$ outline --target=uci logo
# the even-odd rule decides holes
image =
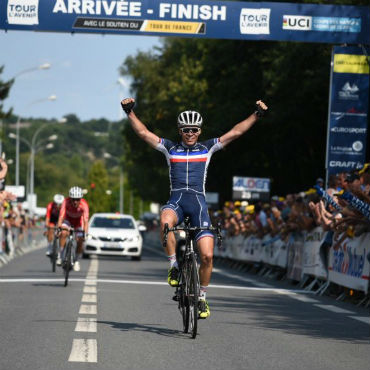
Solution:
[[[312,29],[312,17],[308,16],[283,15],[283,24],[282,28],[285,30],[290,30],[307,31]]]

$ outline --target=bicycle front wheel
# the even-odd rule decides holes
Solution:
[[[195,338],[197,334],[198,309],[199,289],[199,278],[196,258],[194,253],[191,253],[189,260],[189,267],[188,271],[189,275],[189,282],[188,286],[189,292],[188,296],[189,306],[189,326],[191,333],[192,338]]]
[[[68,284],[68,279],[70,270],[72,266],[72,261],[71,257],[72,253],[72,246],[70,241],[67,241],[67,243],[65,247],[65,258],[63,263],[63,267],[65,279],[64,284],[65,288]]]
[[[179,289],[179,309],[182,316],[183,327],[183,331],[184,333],[188,333],[189,325],[189,303],[186,292],[187,290],[187,283],[186,285],[187,277],[187,263],[183,263],[181,267],[180,284]]]

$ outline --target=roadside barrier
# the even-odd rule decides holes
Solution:
[[[352,239],[343,233],[334,234],[333,238],[320,227],[316,227],[309,232],[298,232],[292,233],[283,238],[279,235],[272,236],[268,234],[261,239],[254,235],[245,237],[241,235],[225,238],[223,242],[224,249],[220,252],[216,247],[214,253],[216,258],[226,259],[243,263],[256,265],[264,271],[263,275],[271,275],[271,271],[279,269],[284,271],[286,278],[298,283],[307,290],[314,290],[318,294],[323,294],[332,282],[342,287],[355,290],[364,293],[369,301],[370,250],[370,233],[366,233]],[[333,244],[329,243],[333,239]]]
[[[0,267],[8,263],[16,257],[28,253],[33,250],[37,249],[46,248],[46,240],[43,234],[45,229],[36,227],[31,229],[28,229],[25,235],[19,235],[19,228],[10,228],[0,227],[0,240],[1,244],[0,253]]]

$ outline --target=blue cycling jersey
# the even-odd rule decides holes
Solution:
[[[190,192],[205,195],[205,185],[208,166],[213,153],[223,148],[223,146],[218,138],[214,138],[203,142],[199,142],[192,146],[188,146],[182,142],[180,143],[175,143],[167,139],[161,139],[156,148],[158,150],[165,154],[169,168],[170,184],[171,193],[177,191]]]

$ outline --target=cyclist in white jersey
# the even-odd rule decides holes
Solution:
[[[171,193],[170,199],[161,210],[161,237],[163,241],[163,231],[165,223],[171,228],[181,223],[187,215],[190,219],[191,226],[211,226],[205,199],[205,184],[208,165],[211,157],[214,152],[224,147],[248,131],[267,109],[265,103],[260,100],[256,101],[257,110],[247,118],[237,124],[225,134],[220,137],[201,142],[198,141],[203,121],[201,115],[194,111],[186,111],[179,114],[177,123],[181,139],[181,143],[175,143],[167,139],[160,138],[146,127],[135,114],[133,110],[135,103],[134,98],[128,98],[121,101],[121,106],[126,113],[133,129],[137,135],[155,149],[161,151],[166,157],[169,166]],[[195,237],[200,254],[200,263],[199,273],[200,279],[199,318],[206,318],[210,316],[209,304],[206,299],[206,292],[211,278],[213,263],[214,235],[208,231],[200,231]],[[178,286],[178,265],[176,259],[176,243],[174,235],[170,233],[167,240],[166,252],[170,263],[170,268],[168,272],[168,284],[174,287]]]

